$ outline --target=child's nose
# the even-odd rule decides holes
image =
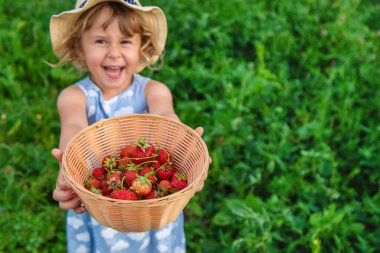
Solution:
[[[107,56],[111,58],[116,58],[120,57],[121,53],[119,46],[114,44],[110,44],[109,49],[108,47],[108,52]]]

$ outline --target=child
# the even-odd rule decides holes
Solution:
[[[57,65],[71,63],[81,71],[89,71],[89,77],[82,80],[77,83],[66,88],[60,93],[57,103],[61,124],[61,132],[59,149],[52,149],[52,155],[61,162],[63,152],[68,142],[78,131],[100,120],[122,114],[135,113],[146,113],[157,114],[179,120],[174,111],[171,92],[163,83],[143,77],[137,73],[146,67],[150,66],[158,60],[163,52],[167,34],[167,29],[165,15],[159,7],[142,7],[137,0],[78,0],[75,9],[56,15],[51,18],[50,28],[53,50],[60,60]],[[81,201],[75,193],[65,182],[63,175],[59,173],[53,197],[59,204],[62,209],[68,210],[66,231],[68,252],[185,252],[185,239],[182,214],[173,222],[158,230],[139,233],[121,233],[109,228],[103,227],[86,213]],[[202,136],[203,128],[196,128],[197,132]]]

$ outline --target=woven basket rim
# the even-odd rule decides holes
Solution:
[[[75,134],[68,142],[66,146],[67,147],[71,146],[74,141],[81,135],[89,129],[92,128],[96,128],[103,125],[104,124],[111,121],[116,121],[123,118],[128,117],[137,117],[150,118],[148,117],[166,120],[172,123],[179,125],[183,127],[189,131],[194,133],[197,136],[199,136],[199,139],[207,154],[208,154],[208,150],[207,146],[202,138],[195,131],[195,130],[180,121],[175,120],[164,116],[153,114],[124,114],[126,115],[122,115],[109,118],[101,120],[82,129]],[[67,158],[64,151],[62,161],[66,160]]]

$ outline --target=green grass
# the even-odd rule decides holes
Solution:
[[[164,68],[158,72],[147,71],[143,73],[166,83],[173,92],[176,110],[183,122],[192,127],[202,125],[205,129],[204,137],[213,160],[204,190],[196,195],[185,210],[188,252],[376,252],[380,247],[380,157],[380,84],[380,16],[380,5],[375,1],[346,0],[342,1],[321,0],[283,1],[229,1],[215,0],[209,1],[183,0],[179,1],[147,0],[143,4],[155,4],[161,6],[167,14],[169,29]],[[58,145],[59,121],[55,103],[60,90],[81,77],[71,68],[52,69],[42,61],[55,62],[49,39],[49,20],[51,15],[72,7],[74,1],[8,1],[0,0],[0,33],[0,130],[0,252],[65,252],[65,214],[51,197],[59,166],[50,154],[50,150]]]

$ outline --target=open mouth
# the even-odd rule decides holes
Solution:
[[[108,77],[112,78],[113,79],[119,78],[121,76],[122,72],[123,71],[125,67],[119,66],[105,66],[103,67]]]

